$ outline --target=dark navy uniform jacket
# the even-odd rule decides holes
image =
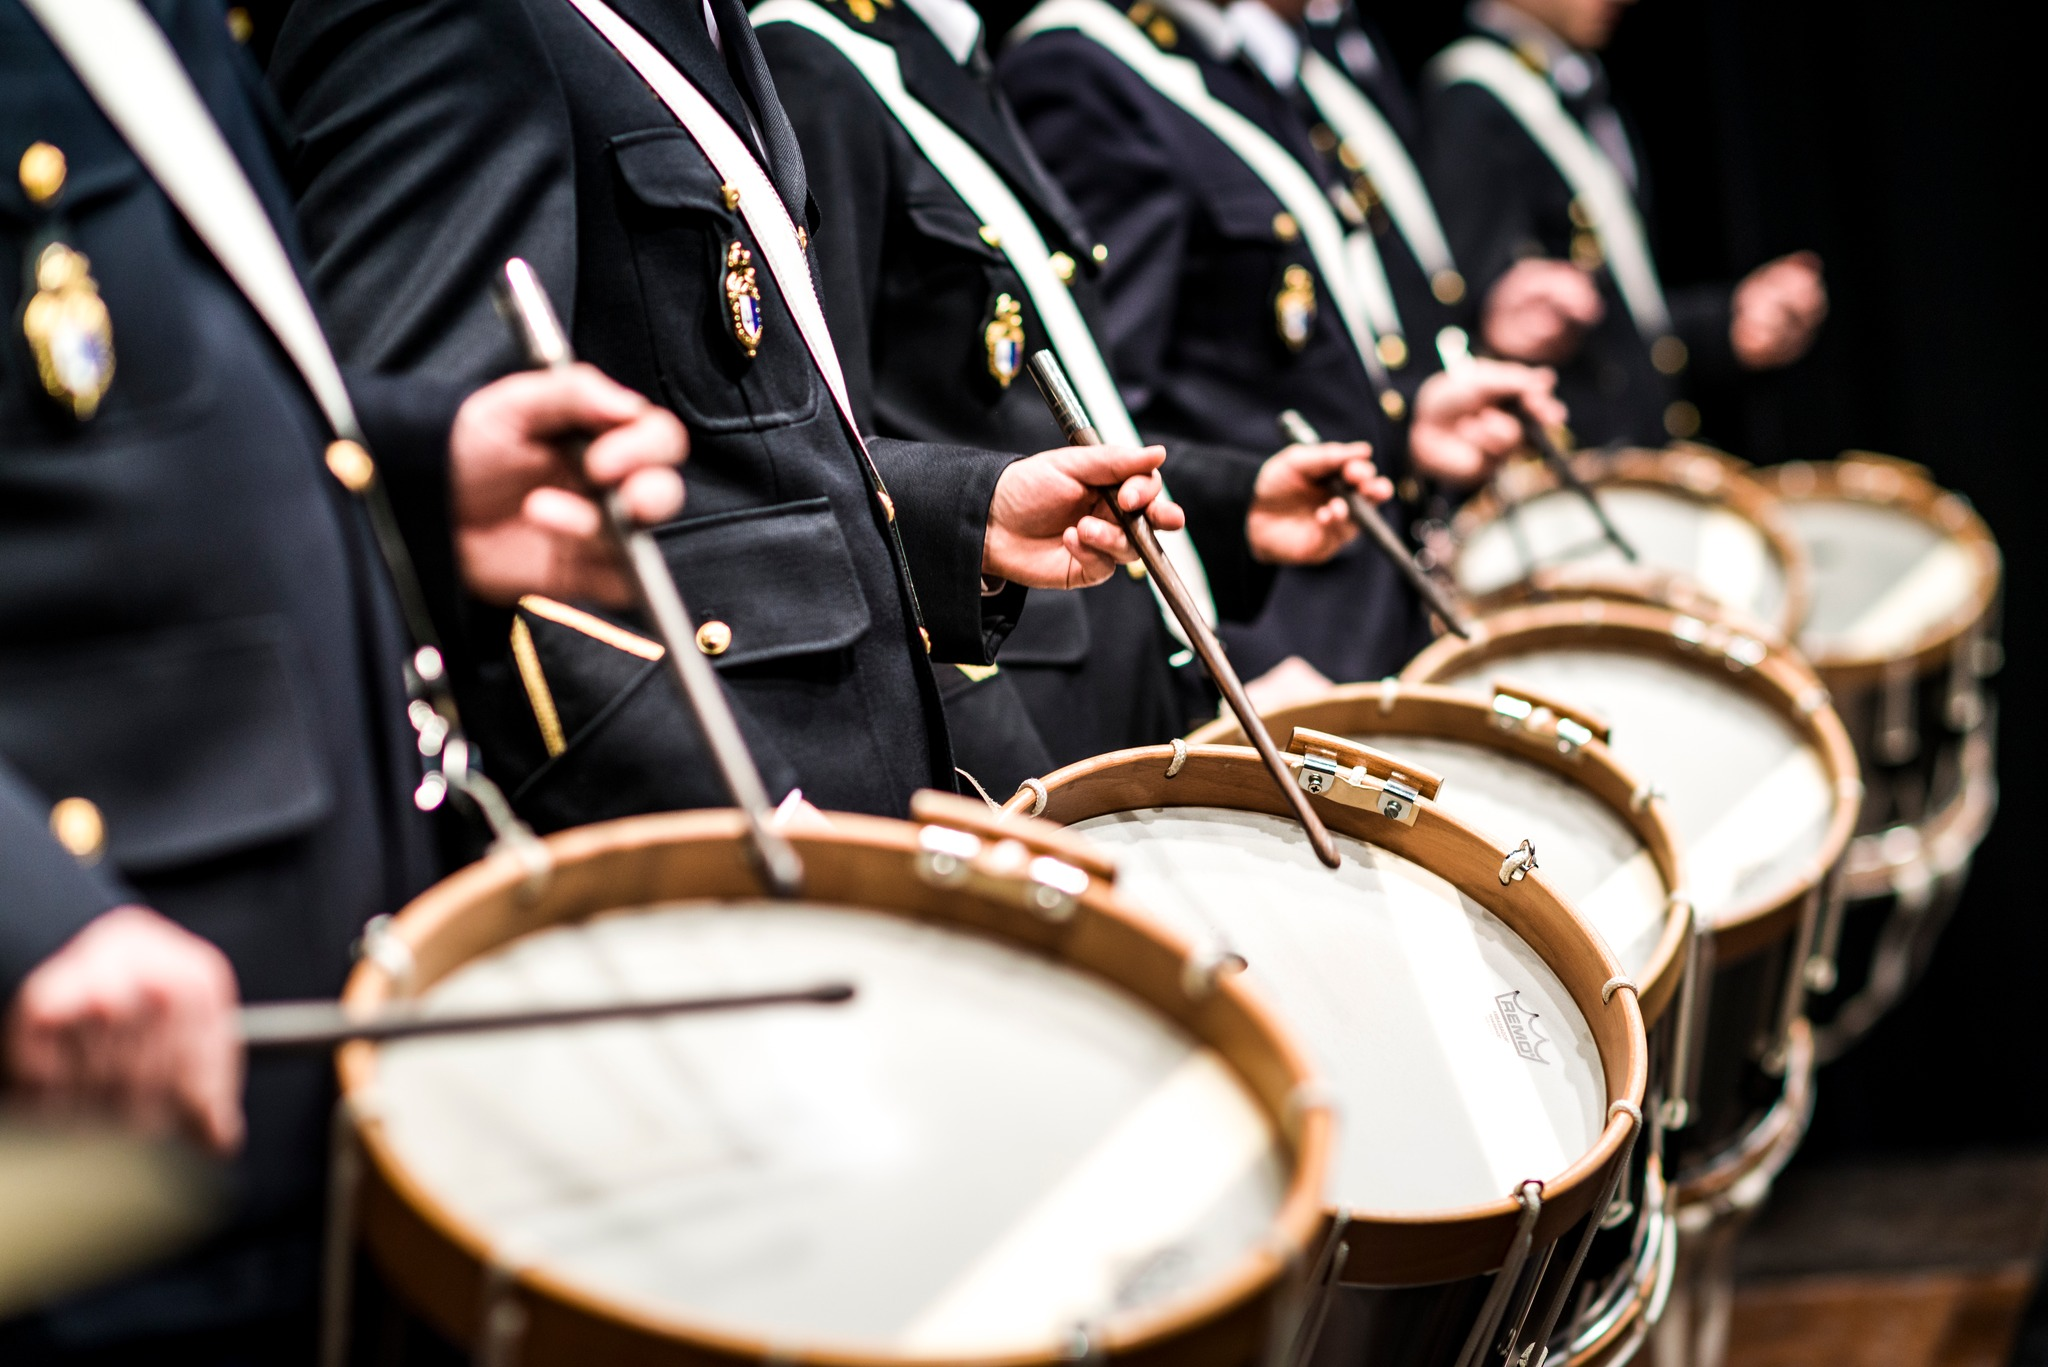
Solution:
[[[430,836],[408,799],[421,774],[407,739],[394,602],[357,508],[322,465],[329,432],[295,368],[17,0],[0,1],[0,289],[0,497],[0,1001],[10,1000],[24,975],[96,915],[129,902],[153,906],[226,950],[246,999],[334,996],[345,977],[351,941],[370,916],[393,910],[431,876]],[[301,1308],[311,1304],[330,1083],[326,1061],[255,1059],[248,1078],[248,1149],[234,1165],[235,1225],[173,1268],[0,1328],[0,1360]],[[85,255],[110,314],[116,369],[97,415],[81,422],[45,395],[20,325],[26,256],[53,236]],[[427,572],[450,566],[444,447],[458,395],[351,376],[351,391],[386,478],[414,515],[414,554]],[[207,0],[148,0],[287,243],[295,241],[257,73],[227,38],[220,8]],[[104,819],[105,851],[85,865],[51,839],[50,810],[66,797],[93,802]],[[52,209],[34,207],[11,171],[37,140],[63,151],[69,174]]]
[[[1491,92],[1475,84],[1462,83],[1426,92],[1429,180],[1453,251],[1477,302],[1518,259],[1531,256],[1571,260],[1571,189],[1542,149]],[[1681,394],[1677,378],[1660,373],[1650,357],[1653,339],[1641,336],[1609,271],[1602,268],[1594,276],[1607,310],[1602,322],[1589,332],[1577,357],[1558,368],[1558,395],[1568,408],[1575,441],[1589,447],[1615,442],[1661,445],[1667,440],[1666,409]],[[1688,350],[1688,366],[1708,374],[1733,373],[1735,366],[1729,335],[1731,290],[1724,284],[1665,291],[1675,334]],[[1585,95],[1565,98],[1565,108],[1581,121],[1608,99],[1596,59],[1581,53],[1597,78]],[[1647,175],[1640,172],[1635,197],[1646,225],[1652,219]],[[1630,135],[1636,167],[1646,164],[1636,139]],[[1489,41],[1505,41],[1486,29],[1472,30]]]
[[[988,500],[1011,455],[879,438],[869,444],[890,498],[879,496],[760,254],[754,252],[764,326],[751,360],[735,338],[723,284],[729,247],[754,243],[709,162],[649,88],[566,0],[434,0],[396,8],[377,0],[299,0],[286,15],[268,72],[295,133],[293,177],[310,250],[344,356],[379,371],[484,379],[523,364],[490,297],[504,259],[520,254],[538,269],[582,357],[675,410],[692,434],[684,517],[658,532],[693,613],[727,625],[731,643],[715,661],[772,788],[797,784],[821,807],[901,816],[917,787],[954,785],[945,724],[919,621],[936,659],[985,663],[1021,610],[1021,588],[983,598],[979,574]],[[535,647],[522,671],[502,615],[473,612],[467,639],[487,644],[469,711],[525,814],[543,828],[654,809],[726,802],[664,667],[616,628],[645,636],[637,621],[617,616],[578,630],[553,608],[520,614]],[[802,161],[738,0],[719,0],[722,59],[695,1],[615,0],[614,8],[667,56],[755,148],[799,225],[810,218]],[[559,714],[561,743],[551,743],[538,720],[547,707]]]
[[[845,361],[856,406],[887,434],[1023,451],[1060,446],[1062,437],[1029,375],[1017,373],[1006,387],[992,367],[986,337],[1001,295],[1021,304],[1025,356],[1048,344],[1035,307],[1002,252],[983,239],[980,223],[853,66],[826,40],[794,24],[769,24],[758,32],[804,151],[810,185],[820,207],[819,253],[825,306]],[[982,695],[1006,684],[1028,709],[1028,739],[1055,765],[1184,733],[1190,722],[1186,689],[1167,660],[1179,645],[1166,631],[1149,588],[1119,572],[1105,584],[1078,593],[1033,591],[1018,627],[998,654],[1001,673],[978,686]],[[1070,286],[1085,316],[1101,324],[1092,237],[1029,149],[979,47],[962,64],[908,7],[851,9],[834,3],[829,11],[858,32],[894,48],[909,92],[981,152],[1032,214],[1049,247],[1076,262]],[[1185,507],[1222,616],[1245,618],[1258,611],[1273,574],[1251,560],[1243,532],[1261,455],[1182,440],[1171,445],[1165,474],[1174,496]],[[978,770],[984,740],[1005,730],[988,697],[955,695],[947,701],[962,765],[1005,793],[1042,768]]]
[[[1093,40],[1073,31],[1052,30],[1012,45],[998,62],[1001,79],[1034,148],[1109,251],[1100,280],[1106,308],[1099,336],[1140,428],[1149,437],[1182,437],[1261,450],[1279,443],[1278,413],[1295,407],[1329,440],[1370,440],[1380,469],[1398,478],[1405,466],[1405,433],[1382,412],[1374,385],[1331,302],[1305,242],[1278,220],[1283,206],[1262,180],[1215,136]],[[1427,637],[1421,612],[1396,572],[1361,537],[1326,566],[1284,569],[1257,624],[1223,629],[1238,671],[1249,678],[1298,653],[1334,679],[1378,678],[1399,668]],[[1337,184],[1332,167],[1314,148],[1299,109],[1240,56],[1218,57],[1194,34],[1169,21],[1144,27],[1154,42],[1199,64],[1211,93],[1258,124],[1329,184]],[[1280,335],[1275,307],[1289,266],[1305,267],[1315,279],[1317,310],[1305,347],[1296,353]]]

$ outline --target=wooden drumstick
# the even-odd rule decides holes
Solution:
[[[792,899],[800,894],[804,872],[800,856],[773,824],[773,806],[715,672],[696,645],[696,630],[660,546],[650,532],[632,522],[616,489],[601,500],[609,529],[624,553],[644,607],[656,629],[682,693],[717,764],[728,793],[745,818],[750,846],[760,873],[775,896]],[[505,262],[503,282],[505,310],[536,368],[563,369],[573,364],[573,352],[541,282],[528,264],[516,257]]]
[[[414,1002],[390,1003],[366,1010],[324,1000],[263,1003],[240,1007],[238,1025],[241,1042],[250,1050],[327,1050],[355,1040],[375,1042],[426,1036],[559,1026],[672,1015],[697,1014],[788,1005],[834,1005],[852,1000],[857,992],[851,983],[833,982],[802,989],[718,996],[677,997],[587,1005],[425,1015]]]
[[[1292,809],[1318,858],[1330,868],[1341,867],[1341,855],[1332,837],[1276,749],[1217,640],[1167,558],[1143,512],[1129,513],[1118,503],[1116,488],[1103,491],[1111,508],[1188,639]],[[1028,368],[1069,443],[1083,446],[1103,444],[1055,356],[1047,349],[1033,354]]]
[[[1368,501],[1340,472],[1326,482],[1330,490],[1343,498],[1352,520],[1365,531],[1428,607],[1460,639],[1470,639],[1470,633],[1449,593],[1416,562],[1412,554],[1375,505]],[[1286,409],[1279,416],[1280,425],[1290,441],[1305,446],[1321,444],[1322,438],[1297,409]]]

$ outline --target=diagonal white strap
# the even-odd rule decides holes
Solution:
[[[1497,42],[1471,36],[1452,44],[1429,65],[1427,77],[1441,86],[1464,82],[1478,85],[1492,93],[1538,144],[1587,210],[1612,275],[1638,331],[1647,342],[1669,335],[1672,321],[1635,200],[1621,174],[1565,108],[1553,86]]]
[[[768,0],[751,11],[756,27],[779,22],[797,25],[832,43],[869,84],[928,159],[981,222],[994,230],[1003,252],[1028,292],[1053,348],[1103,438],[1113,445],[1144,445],[1088,325],[1069,290],[1052,269],[1048,249],[1031,214],[1003,178],[972,145],[906,89],[893,47],[855,32],[811,0]],[[1210,625],[1216,620],[1205,571],[1186,531],[1159,532],[1157,538]],[[1183,636],[1179,624],[1161,598],[1159,607],[1169,628],[1177,638]]]
[[[1457,269],[1447,239],[1420,174],[1401,139],[1372,102],[1347,76],[1312,48],[1304,52],[1300,81],[1320,114],[1356,152],[1405,242],[1433,281],[1444,272]]]
[[[337,436],[361,441],[361,432],[339,370],[293,264],[257,194],[161,29],[136,0],[24,0],[105,114],[284,347]]]
[[[1354,265],[1345,245],[1347,233],[1320,185],[1299,161],[1262,129],[1210,93],[1196,62],[1163,52],[1122,13],[1102,0],[1043,0],[1018,25],[1010,41],[1022,41],[1040,32],[1070,28],[1094,40],[1131,68],[1134,73],[1206,127],[1264,182],[1298,224],[1340,317],[1376,390],[1386,388],[1386,373],[1376,351],[1377,340]]]

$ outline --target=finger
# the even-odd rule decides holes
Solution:
[[[679,420],[667,410],[649,405],[631,421],[611,429],[592,441],[583,458],[586,477],[600,485],[614,484],[636,469],[653,466],[678,466],[686,459],[689,448],[688,434]]]
[[[555,535],[572,539],[594,538],[603,526],[603,518],[596,504],[582,496],[550,486],[542,486],[528,492],[522,502],[522,516],[531,524]]]
[[[619,486],[619,497],[628,518],[637,526],[652,526],[672,520],[681,512],[685,499],[685,487],[680,474],[669,467],[634,470]]]
[[[1097,517],[1083,516],[1073,527],[1083,548],[1112,563],[1130,563],[1138,558],[1135,548],[1119,526]]]
[[[1186,526],[1185,511],[1170,499],[1162,496],[1152,502],[1146,512],[1146,520],[1157,529],[1165,531],[1178,531]]]
[[[1152,446],[1138,449],[1114,446],[1066,447],[1051,454],[1057,467],[1082,484],[1101,487],[1117,486],[1133,476],[1148,474],[1164,464],[1164,447]]]
[[[589,365],[580,363],[564,370],[523,372],[503,378],[482,391],[505,405],[519,428],[539,438],[578,432],[600,432],[634,420],[652,406],[646,398],[619,384]]]
[[[1126,512],[1137,513],[1163,495],[1163,483],[1155,474],[1137,476],[1124,480],[1117,492],[1117,504]]]
[[[1387,483],[1380,478],[1375,464],[1370,459],[1354,458],[1344,464],[1342,471],[1345,482],[1369,498],[1374,498],[1373,490],[1376,486]]]
[[[1323,479],[1347,469],[1351,463],[1368,460],[1373,451],[1369,442],[1346,442],[1294,447],[1279,453],[1279,457],[1290,468],[1311,480]]]
[[[1088,545],[1081,527],[1073,526],[1063,531],[1062,542],[1069,559],[1069,566],[1065,574],[1066,584],[1068,588],[1089,587],[1102,582],[1114,571],[1117,562]]]

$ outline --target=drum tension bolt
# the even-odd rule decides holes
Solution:
[[[1518,847],[1507,852],[1498,872],[1499,881],[1503,886],[1523,880],[1529,872],[1538,868],[1536,853],[1532,843],[1525,838]]]

